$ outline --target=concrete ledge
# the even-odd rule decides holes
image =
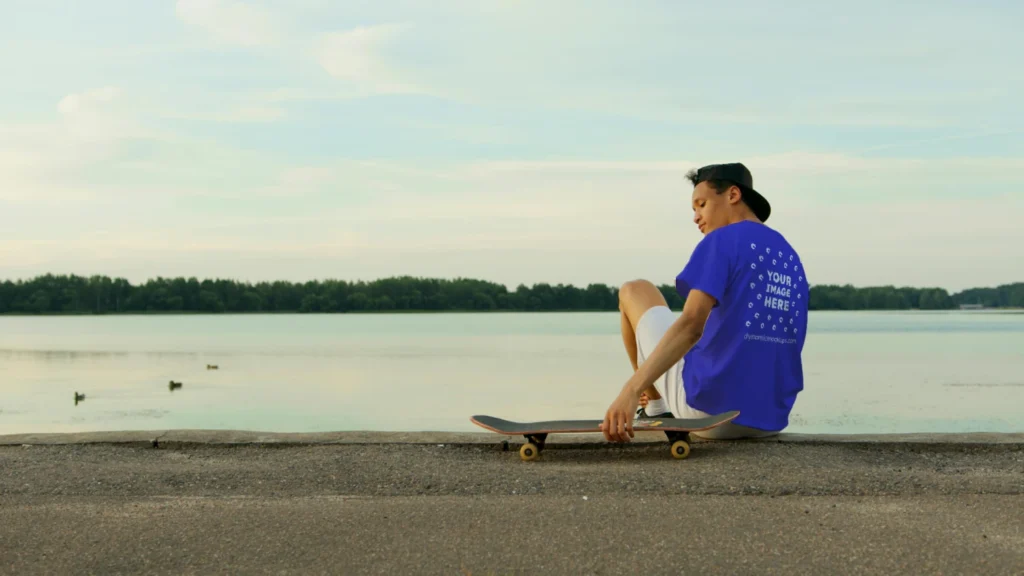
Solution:
[[[883,434],[809,434],[785,433],[774,439],[778,442],[795,443],[825,443],[830,444],[847,443],[930,444],[1024,444],[1024,432],[1018,433],[999,433],[978,432],[974,433],[905,433]]]
[[[154,442],[161,444],[275,444],[280,445],[355,444],[494,444],[506,440],[512,443],[521,443],[522,437],[490,433],[460,432],[399,432],[353,431],[315,433],[282,433],[230,430],[153,430],[149,431],[113,431],[74,433],[37,433],[0,435],[0,445],[142,444],[152,446]],[[803,443],[829,444],[854,443],[889,444],[976,444],[1024,445],[1024,433],[964,433],[862,434],[806,434],[784,433],[774,437],[743,442]],[[549,436],[548,443],[571,444],[602,444],[606,442],[600,433],[587,434],[556,434]],[[633,442],[665,442],[665,436],[658,432],[643,432],[636,435]]]

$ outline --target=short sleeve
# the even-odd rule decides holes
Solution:
[[[676,290],[684,300],[692,289],[696,289],[706,293],[714,298],[718,303],[722,302],[728,283],[731,267],[730,251],[722,243],[729,241],[721,234],[712,233],[704,237],[694,250],[688,262],[682,271],[676,276]]]

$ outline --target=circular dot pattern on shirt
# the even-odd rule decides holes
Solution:
[[[796,309],[803,297],[804,277],[801,275],[794,279],[791,275],[799,271],[799,263],[794,254],[788,254],[786,250],[774,250],[769,246],[764,246],[764,254],[758,254],[757,259],[751,261],[751,270],[758,270],[759,264],[764,267],[764,272],[758,273],[756,282],[750,282],[750,286],[752,297],[748,303],[748,309],[754,320],[744,320],[748,335],[758,335],[758,327],[762,331],[771,326],[770,332],[777,332],[780,326],[787,335],[793,327],[793,334],[800,332],[794,325],[795,321],[800,315],[800,310]],[[754,309],[765,309],[771,311],[762,322],[760,314]],[[769,341],[784,343],[791,343],[797,340],[783,340],[776,338]],[[759,249],[757,243],[751,243],[750,248],[755,251]]]

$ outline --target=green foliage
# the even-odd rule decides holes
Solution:
[[[992,288],[975,288],[967,290],[956,295],[957,304],[980,305],[987,307],[1010,307],[1019,308],[1024,307],[1024,283],[1016,283]]]
[[[459,278],[452,280],[406,277],[386,278],[371,282],[330,280],[295,283],[280,281],[253,284],[220,279],[199,281],[195,278],[156,278],[136,286],[120,278],[45,275],[26,281],[0,283],[0,313],[41,314],[76,313],[80,314],[190,312],[210,313],[271,312],[331,313],[381,311],[543,311],[576,310],[613,311],[618,308],[617,289],[601,284],[592,284],[583,289],[565,285],[538,284],[532,287],[521,285],[511,292],[503,285],[480,280]],[[662,286],[663,293],[674,295],[670,286]],[[681,308],[681,300],[675,296],[676,309]]]
[[[1015,283],[992,288],[973,288],[952,295],[942,288],[917,288],[888,286],[857,288],[850,285],[823,285],[810,287],[810,309],[815,310],[861,310],[865,309],[888,310],[910,309],[931,310],[941,310],[958,308],[962,305],[980,305],[990,308],[1024,307],[1024,283]]]
[[[575,310],[614,311],[618,308],[618,288],[593,283],[582,289],[570,285],[541,283],[530,287],[522,284],[511,290],[500,284],[474,279],[440,279],[405,277],[386,278],[371,282],[330,280],[295,283],[280,281],[253,284],[220,279],[156,278],[136,286],[122,278],[62,276],[49,274],[28,280],[0,282],[0,313],[37,314],[175,313],[182,312],[218,313],[273,312],[332,313],[382,311],[567,311]],[[939,288],[856,287],[832,285],[813,286],[810,291],[811,310],[916,309],[951,309],[963,304],[979,304],[989,307],[1024,307],[1024,282],[991,288],[976,288],[952,295]],[[672,285],[660,285],[660,290],[673,310],[681,310],[683,302]]]

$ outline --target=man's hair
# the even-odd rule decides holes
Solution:
[[[719,179],[709,179],[705,181],[709,187],[713,189],[718,194],[722,194],[732,186],[737,186],[743,192],[743,187],[736,183],[729,180]],[[686,175],[693,185],[697,186],[699,182],[698,177],[698,171],[695,169],[691,169]]]

